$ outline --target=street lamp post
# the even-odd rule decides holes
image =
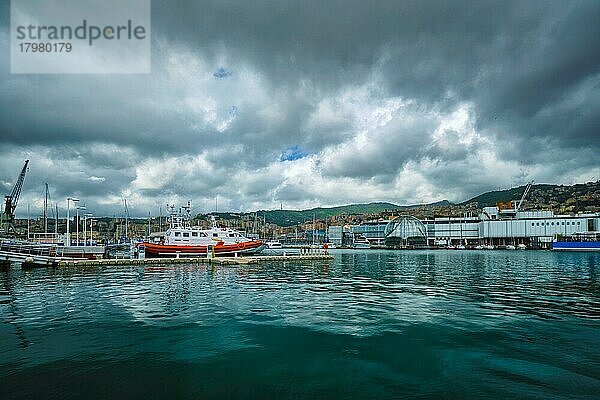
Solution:
[[[70,222],[70,202],[73,201],[74,203],[79,201],[79,199],[70,197],[67,197],[67,210],[66,231],[66,236],[65,241],[67,246],[71,246],[70,231],[70,226],[69,228]]]

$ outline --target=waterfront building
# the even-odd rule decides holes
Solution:
[[[568,236],[578,232],[600,232],[600,213],[556,214],[549,210],[521,211],[512,207],[485,207],[479,215],[469,215],[453,217],[439,217],[423,219],[419,221],[426,228],[426,246],[439,246],[460,245],[471,246],[487,244],[496,246],[517,245],[523,245],[534,248],[550,248],[552,240],[559,236]],[[350,227],[351,234],[362,235],[373,245],[397,246],[398,238],[402,239],[407,234],[400,232],[409,226],[418,230],[412,220],[412,225],[402,217],[391,221],[369,221]],[[340,227],[329,226],[329,232],[339,232]],[[392,235],[391,239],[386,241],[388,235]]]
[[[343,228],[345,227],[337,225],[339,226],[329,226],[327,230],[327,235],[329,242],[334,244],[337,246],[341,246],[343,242]]]
[[[427,244],[427,228],[421,221],[414,217],[410,216],[402,216],[392,220],[386,225],[385,232],[385,245],[389,247],[400,248],[423,246]]]
[[[485,207],[481,213],[479,227],[479,237],[488,240],[493,244],[504,244],[513,243],[529,245],[536,247],[549,248],[554,237],[561,236],[567,236],[577,232],[594,232],[600,230],[600,213],[582,213],[570,215],[557,215],[550,211],[516,211],[512,209],[502,209],[498,207]]]

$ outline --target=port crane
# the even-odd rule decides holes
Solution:
[[[527,185],[519,202],[516,207],[515,212],[518,212],[522,204],[530,190],[534,182],[532,179]]]
[[[1,216],[0,232],[7,234],[16,232],[14,226],[15,212],[21,192],[23,184],[28,167],[29,160],[25,160],[25,163],[10,194],[5,196],[5,204]]]

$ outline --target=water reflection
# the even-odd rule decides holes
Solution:
[[[231,387],[232,370],[240,383],[228,396],[252,396],[248,388],[278,383],[270,397],[314,397],[325,386],[333,388],[332,395],[359,393],[365,399],[376,393],[389,397],[484,397],[499,393],[501,397],[523,397],[523,392],[539,398],[556,397],[558,385],[548,376],[561,376],[568,381],[564,393],[597,393],[600,317],[599,254],[567,254],[538,251],[334,251],[335,259],[329,262],[292,262],[237,266],[151,266],[21,270],[17,268],[0,270],[0,355],[0,378],[19,375],[9,383],[27,397],[36,397],[29,376],[49,376],[66,380],[72,387],[79,387],[74,377],[88,381],[101,369],[114,380],[138,369],[137,363],[150,363],[150,368],[129,377],[149,388],[171,370],[176,371],[166,387],[177,386],[182,378],[198,393],[224,393],[222,387]],[[57,368],[67,373],[55,376]],[[110,388],[110,379],[101,383]],[[461,381],[466,387],[452,386]]]

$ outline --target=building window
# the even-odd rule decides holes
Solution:
[[[536,224],[532,222],[531,225],[534,226]]]
[[[565,225],[565,222],[563,220],[562,225]]]
[[[552,222],[551,225],[554,226],[554,222]]]
[[[540,223],[538,221],[537,226],[540,226]]]
[[[181,236],[181,232],[175,232],[175,236],[177,237]]]
[[[189,237],[189,235],[190,237],[189,232],[183,232],[183,237]]]
[[[194,232],[196,231],[192,232],[192,236],[195,237],[199,236],[198,235],[198,232]]]

